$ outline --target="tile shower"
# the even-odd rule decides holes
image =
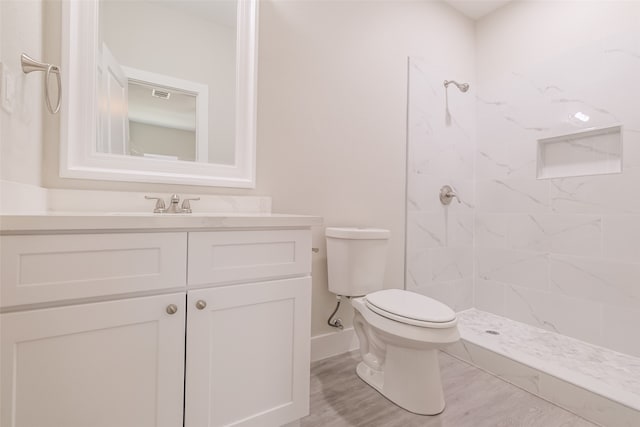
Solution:
[[[441,300],[462,313],[461,328],[468,347],[455,349],[469,359],[485,357],[484,347],[522,363],[509,380],[553,400],[552,390],[575,385],[604,394],[618,406],[615,417],[603,410],[590,418],[607,425],[632,425],[640,419],[640,344],[637,330],[640,318],[640,159],[640,36],[622,33],[594,41],[586,41],[555,56],[514,69],[486,65],[468,77],[453,74],[427,59],[411,57],[409,63],[407,230],[406,288]],[[620,126],[619,130],[593,142],[579,139],[567,142],[566,150],[548,151],[546,160],[554,165],[554,178],[540,179],[539,140],[560,135],[571,135],[588,129]],[[439,187],[452,184],[463,202],[443,207],[438,199]],[[443,80],[452,78],[470,82],[471,88],[467,94],[443,87]],[[621,158],[621,172],[598,174],[601,163],[614,167]],[[551,386],[543,371],[562,378],[569,383]],[[493,338],[484,333],[496,327],[501,336]],[[584,404],[559,401],[567,407]]]

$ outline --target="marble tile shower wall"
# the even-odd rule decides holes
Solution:
[[[406,277],[407,289],[439,299],[458,311],[473,307],[473,254],[475,193],[474,188],[475,124],[475,85],[470,79],[473,75],[472,71],[466,74],[443,69],[420,58],[411,58],[409,64],[407,214],[407,236]],[[462,201],[458,204],[455,200],[445,208],[439,201],[439,189],[446,184],[453,186]],[[452,85],[445,94],[444,79],[453,79],[471,83],[471,89],[465,94]]]
[[[637,338],[640,318],[640,40],[637,36],[614,38],[571,51],[556,59],[529,69],[508,71],[479,82],[477,101],[476,204],[475,215],[475,307],[533,325],[640,357],[640,342]],[[602,127],[623,124],[623,172],[618,174],[572,177],[536,180],[537,139],[566,133],[589,127]],[[591,118],[585,124],[573,117],[579,111]]]

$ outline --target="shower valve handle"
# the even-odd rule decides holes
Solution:
[[[447,185],[446,185],[441,188],[439,196],[440,200],[443,205],[449,205],[453,199],[453,198],[457,199],[457,201],[460,205],[461,201],[458,196],[451,186]]]

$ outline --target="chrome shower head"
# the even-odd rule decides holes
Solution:
[[[445,88],[448,88],[449,84],[453,83],[460,91],[464,93],[468,91],[470,87],[468,83],[459,83],[455,81],[451,80],[445,80],[444,83]]]

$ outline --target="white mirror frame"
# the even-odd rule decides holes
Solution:
[[[194,185],[245,188],[255,188],[256,97],[257,69],[258,0],[238,0],[236,63],[236,117],[235,164],[230,165],[142,158],[133,156],[117,155],[97,152],[96,138],[97,108],[96,77],[98,54],[98,0],[73,0],[62,2],[62,56],[63,102],[61,110],[60,177],[68,178]]]

